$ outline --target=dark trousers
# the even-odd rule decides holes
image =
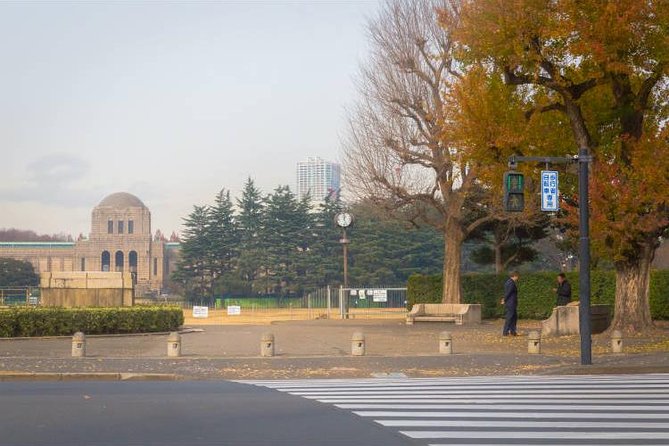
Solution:
[[[510,333],[514,334],[517,333],[517,321],[518,317],[517,312],[517,306],[505,305],[505,322],[503,331],[503,335],[507,335]]]

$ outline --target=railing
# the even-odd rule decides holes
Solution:
[[[36,305],[38,305],[40,301],[40,292],[38,287],[0,287],[0,306]]]

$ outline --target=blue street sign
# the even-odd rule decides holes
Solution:
[[[541,210],[548,212],[555,212],[559,210],[559,198],[558,175],[558,171],[541,171]]]

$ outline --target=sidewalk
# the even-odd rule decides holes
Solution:
[[[608,354],[609,339],[601,334],[593,337],[593,367],[579,366],[579,338],[574,336],[542,340],[542,355],[527,354],[527,336],[501,337],[501,321],[486,321],[479,326],[456,326],[448,324],[428,323],[407,326],[400,320],[318,320],[275,323],[271,325],[196,326],[205,331],[182,334],[182,357],[167,359],[166,354],[167,335],[88,337],[86,359],[70,358],[71,338],[15,340],[0,339],[0,372],[64,372],[163,373],[176,374],[187,379],[230,378],[368,377],[376,373],[403,373],[409,376],[480,375],[508,374],[669,372],[669,333],[663,325],[648,337],[625,339],[625,355]],[[351,334],[360,330],[366,335],[367,357],[350,357]],[[265,331],[275,334],[276,356],[272,358],[259,358],[260,338]],[[440,331],[452,332],[454,355],[438,355],[438,338]],[[523,334],[540,326],[538,321],[521,321],[519,328]]]

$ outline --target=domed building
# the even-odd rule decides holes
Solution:
[[[136,296],[162,292],[169,276],[169,266],[174,264],[178,244],[153,239],[151,225],[151,213],[144,203],[136,196],[126,192],[118,192],[107,196],[92,210],[91,229],[88,239],[74,242],[0,242],[0,257],[8,257],[31,262],[34,266],[37,272],[60,271],[112,271],[132,273]],[[172,261],[167,257],[166,252],[172,252]]]

